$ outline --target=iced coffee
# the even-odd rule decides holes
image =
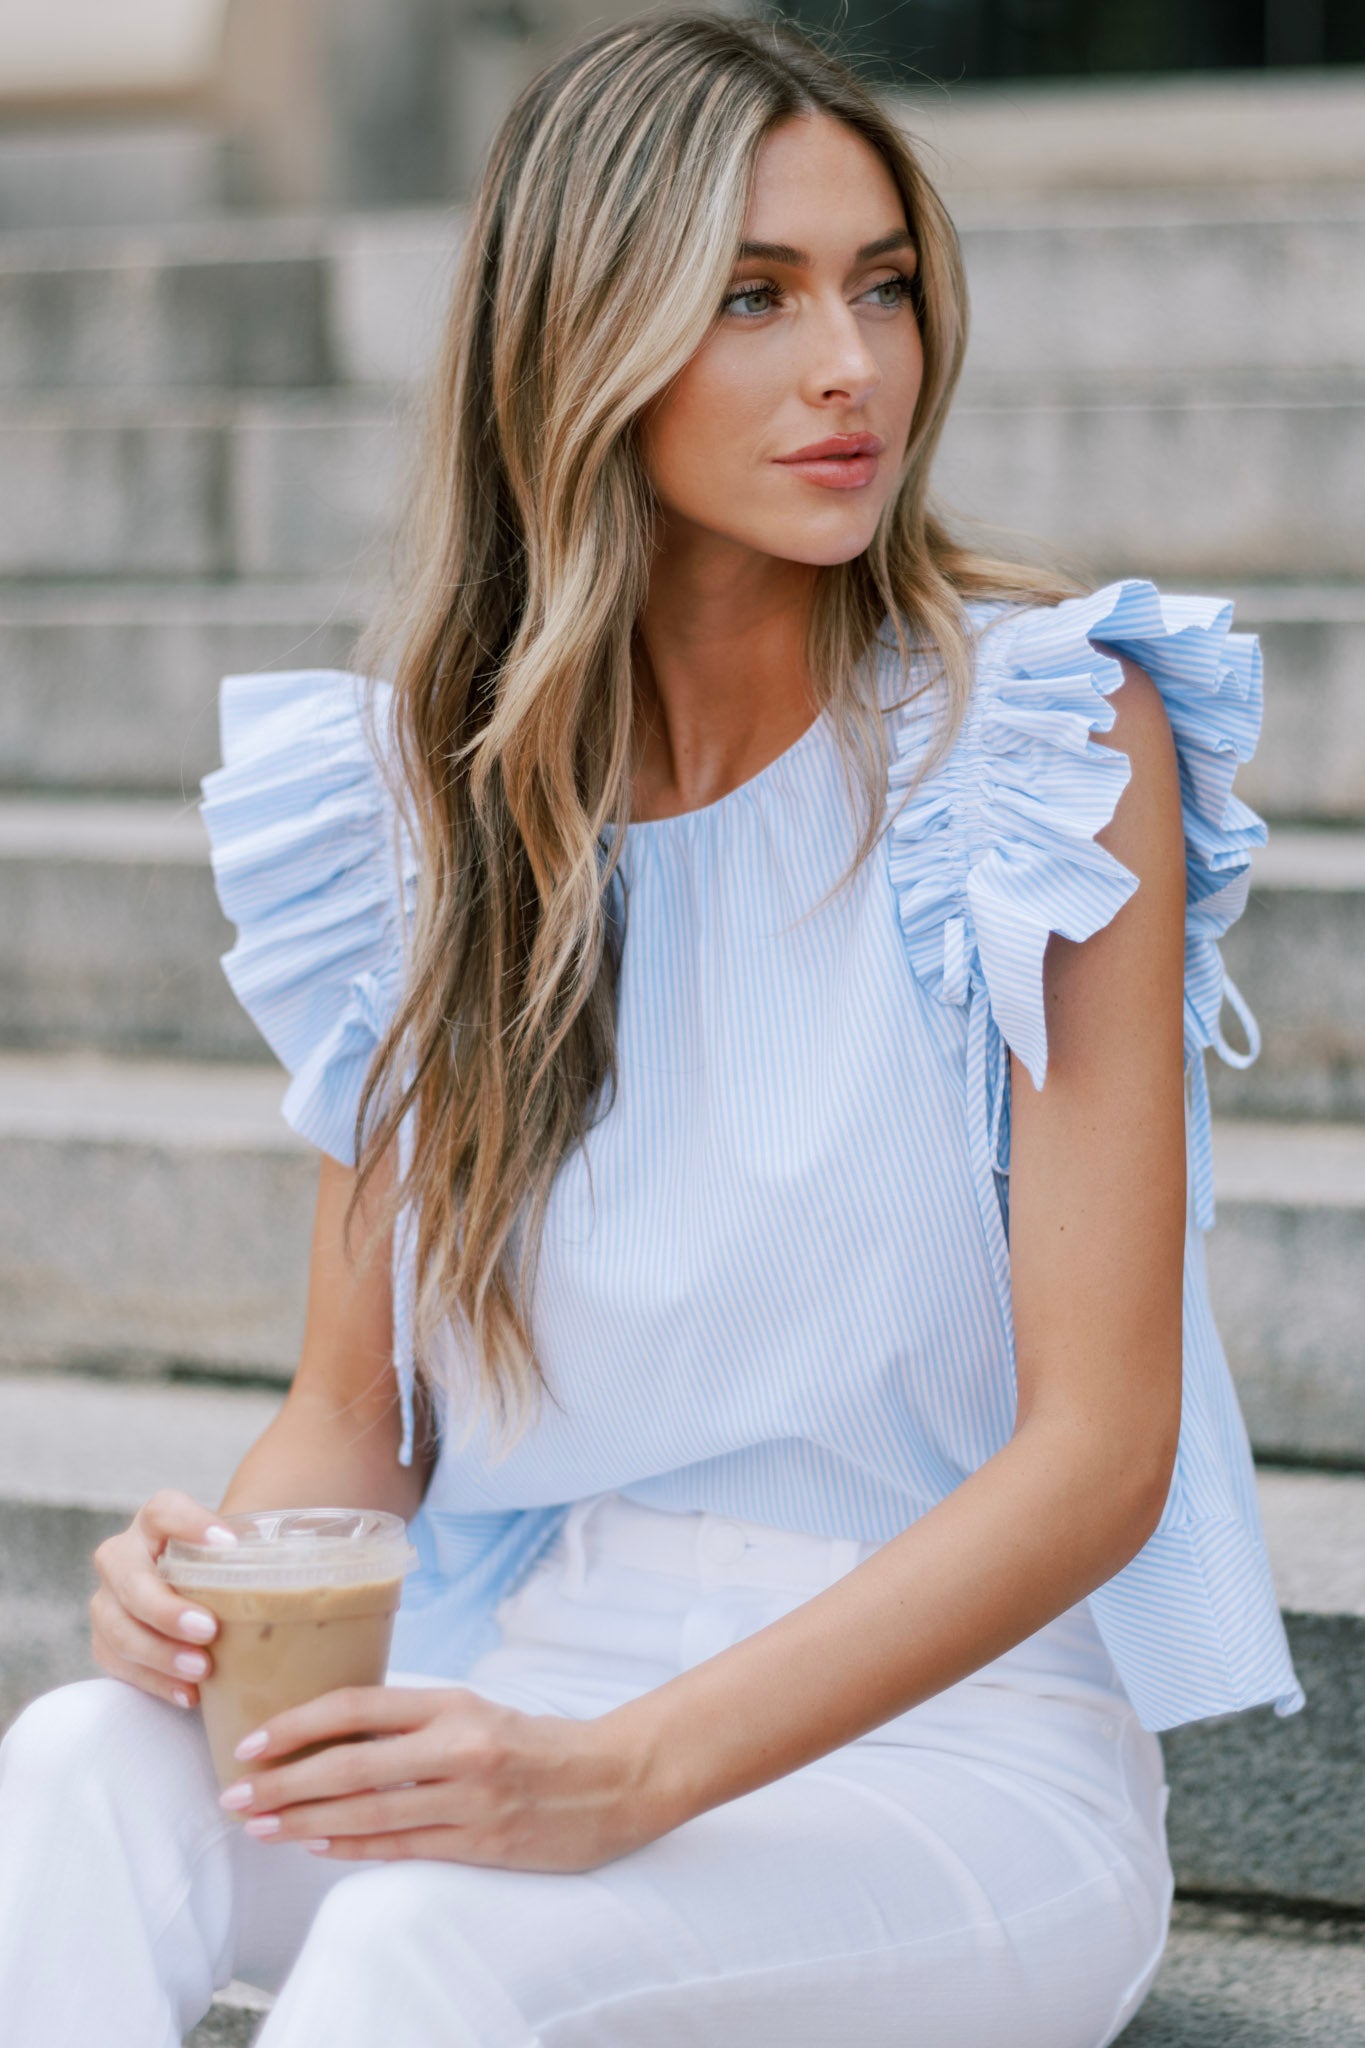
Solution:
[[[225,1787],[247,1768],[232,1755],[238,1741],[275,1715],[340,1687],[383,1684],[404,1578],[418,1561],[401,1517],[377,1511],[312,1508],[219,1516],[239,1539],[231,1548],[172,1540],[157,1565],[167,1582],[215,1614],[220,1627],[209,1648],[213,1669],[199,1684],[204,1724],[219,1785]],[[291,1761],[329,1745],[320,1741],[290,1752]]]

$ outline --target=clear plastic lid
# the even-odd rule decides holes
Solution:
[[[383,1511],[314,1507],[221,1515],[216,1519],[239,1538],[233,1546],[173,1539],[167,1543],[156,1568],[171,1584],[209,1588],[295,1588],[355,1584],[404,1576],[419,1563],[417,1551],[408,1543],[403,1518]]]

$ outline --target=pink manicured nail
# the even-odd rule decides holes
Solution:
[[[220,1545],[234,1545],[239,1541],[235,1532],[220,1525],[215,1524],[208,1527],[205,1532],[205,1539],[208,1543]]]
[[[183,1690],[177,1688],[172,1691],[175,1704],[184,1709],[188,1709],[192,1706],[189,1695]]]
[[[330,1839],[325,1839],[305,1841],[304,1845],[310,1853],[319,1854],[327,1852],[330,1848]]]
[[[281,1824],[280,1818],[275,1815],[264,1815],[254,1817],[244,1823],[244,1832],[257,1838],[268,1836],[279,1831]]]
[[[219,1803],[225,1810],[236,1810],[251,1805],[254,1794],[251,1782],[243,1780],[235,1783],[221,1793]]]
[[[235,1748],[233,1754],[238,1760],[245,1760],[257,1755],[267,1746],[268,1734],[263,1730],[257,1730],[242,1739]]]
[[[217,1625],[215,1618],[206,1612],[190,1609],[180,1615],[178,1624],[183,1634],[206,1641],[215,1633]]]
[[[208,1661],[200,1652],[180,1652],[173,1658],[174,1669],[182,1675],[197,1679],[203,1676],[208,1668]]]

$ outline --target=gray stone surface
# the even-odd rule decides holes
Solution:
[[[1209,1056],[1211,1100],[1225,1114],[1362,1118],[1365,1114],[1365,833],[1341,829],[1325,832],[1279,826],[1253,855],[1251,894],[1245,911],[1221,944],[1225,967],[1257,1018],[1263,1043],[1259,1058],[1250,1068],[1237,1069]],[[1224,1021],[1228,1037],[1240,1048],[1244,1036],[1229,1004]]]
[[[232,997],[218,966],[234,935],[215,903],[196,783],[175,799],[37,794],[0,798],[0,949],[10,966],[0,990],[0,1037],[14,1044],[88,1045],[252,1057],[257,1037]],[[1250,903],[1223,943],[1224,965],[1256,1016],[1262,1040],[1259,1058],[1247,1069],[1232,1068],[1210,1052],[1206,1066],[1216,1109],[1240,1116],[1365,1117],[1365,832],[1281,827],[1253,855]],[[1228,1005],[1223,1023],[1231,1043],[1240,1050],[1241,1026]],[[199,758],[213,731],[201,709]]]
[[[954,200],[984,193],[993,206],[1012,199],[1026,210],[1075,198],[1139,199],[1147,210],[1173,190],[1207,200],[1226,193],[1236,200],[1259,185],[1306,188],[1334,187],[1352,198],[1365,175],[1365,95],[1357,69],[1342,67],[1328,70],[1301,69],[990,81],[888,91],[887,104],[902,123],[929,148],[933,169]]]
[[[0,775],[9,787],[49,784],[117,790],[193,790],[199,776],[217,761],[216,690],[222,674],[261,668],[347,666],[356,634],[375,596],[356,579],[289,584],[254,578],[236,583],[33,583],[0,589],[0,669],[9,683],[0,701]],[[1282,589],[1219,586],[1236,604],[1236,629],[1261,632],[1266,675],[1263,735],[1256,757],[1238,769],[1236,792],[1274,822],[1271,855],[1280,843],[1282,818],[1350,824],[1365,818],[1365,586]]]
[[[1253,1914],[1176,1899],[1161,1970],[1138,2014],[1118,2038],[1125,2048],[1365,2048],[1365,1938],[1358,1927],[1334,1922],[1315,1922],[1278,1913]],[[187,2039],[186,2048],[250,2048],[269,2001],[251,1987],[235,1984],[218,1997],[211,2013]]]
[[[949,418],[936,475],[940,496],[956,513],[1035,535],[1098,575],[1142,574],[1197,588],[1201,579],[1358,577],[1365,554],[1365,391],[1354,381],[1330,390],[1311,378],[1300,386],[1249,378],[1240,395],[1225,378],[1191,377],[1107,385],[1084,394],[1068,384],[1050,392],[1037,378],[991,401],[967,395]]]
[[[250,1987],[239,1985],[230,1987],[216,1998],[209,2014],[185,2039],[185,2048],[251,2048],[263,2023],[263,2016],[270,2003]]]
[[[1161,1970],[1140,2011],[1119,2038],[1124,2048],[1365,2048],[1365,1933],[1358,1923],[1306,1919],[1273,1912],[1250,1913],[1177,1898]]]
[[[310,1151],[278,1114],[286,1077],[273,1064],[235,1065],[10,1053],[0,1064],[0,1361],[76,1363],[113,1354],[136,1361],[288,1373],[297,1351],[316,1171]],[[1280,1456],[1365,1460],[1361,1280],[1365,1267],[1365,1133],[1351,1127],[1214,1123],[1217,1226],[1206,1241],[1213,1303],[1255,1444]]]
[[[0,800],[0,954],[8,969],[0,985],[0,1040],[12,1044],[259,1057],[262,1041],[233,996],[219,963],[235,936],[217,904],[203,823],[194,802],[159,799],[71,800],[44,795]]]
[[[1235,792],[1270,819],[1330,820],[1358,826],[1365,817],[1365,586],[1230,589],[1222,593],[1236,599],[1235,628],[1260,633],[1264,665],[1264,710],[1261,742],[1253,759],[1238,768]]]
[[[103,1360],[291,1373],[301,1335],[318,1156],[289,1130],[278,1113],[285,1080],[278,1068],[192,1068],[152,1061],[112,1062],[87,1057],[0,1058],[0,1360],[74,1365]]]
[[[281,1394],[209,1386],[16,1376],[0,1379],[0,1553],[6,1564],[0,1579],[0,1724],[6,1725],[30,1699],[54,1686],[98,1673],[89,1649],[89,1598],[96,1585],[91,1553],[104,1538],[125,1526],[140,1503],[163,1486],[174,1486],[216,1507],[239,1461],[278,1409]]]
[[[1365,1463],[1365,1241],[1365,1129],[1358,1125],[1260,1123],[1214,1119],[1217,1224],[1206,1240],[1211,1299],[1224,1349],[1234,1366],[1242,1408],[1252,1440],[1265,1455]]]
[[[185,1491],[206,1505],[216,1506],[241,1457],[278,1412],[283,1394],[219,1385],[32,1374],[0,1375],[0,1496],[12,1503],[64,1507],[74,1499],[84,1510],[130,1513],[163,1486]]]
[[[100,1674],[90,1652],[89,1601],[97,1582],[91,1559],[97,1544],[127,1525],[128,1515],[111,1510],[85,1510],[73,1504],[62,1510],[41,1509],[30,1503],[12,1503],[0,1497],[0,1556],[5,1564],[0,1580],[0,1732],[38,1695],[60,1684]]]
[[[407,382],[433,359],[467,215],[459,206],[324,216],[272,216],[257,224],[228,219],[151,234],[11,236],[0,247],[0,388]],[[1349,375],[1365,357],[1365,314],[1352,281],[1365,256],[1365,207],[1317,195],[1202,202],[1187,195],[1135,205],[1102,197],[1034,210],[967,208],[961,231],[974,311],[965,387],[1003,377],[1109,376],[1256,371]]]
[[[257,400],[243,405],[233,439],[235,507],[232,554],[236,572],[244,576],[376,576],[386,556],[392,509],[398,501],[407,426],[399,398],[383,406],[358,400],[345,410],[331,400],[300,396],[296,399]]]
[[[79,415],[68,407],[16,407],[0,417],[0,469],[7,481],[0,498],[0,576],[144,574],[204,576],[227,567],[225,523],[228,448],[222,421],[208,405],[177,418],[102,407]]]
[[[317,261],[244,257],[235,261],[169,263],[144,242],[141,256],[112,266],[30,262],[29,268],[6,276],[0,289],[0,389],[10,391],[120,387],[311,386],[333,382],[334,368],[328,353],[326,271]]]
[[[375,592],[354,579],[291,584],[259,579],[228,584],[76,583],[13,585],[0,591],[0,668],[10,683],[0,700],[0,775],[11,788],[45,784],[108,789],[193,791],[200,775],[217,762],[216,691],[222,674],[264,668],[346,666]],[[1354,824],[1365,818],[1365,587],[1309,587],[1300,592],[1221,586],[1221,593],[1236,601],[1236,629],[1261,633],[1266,676],[1263,735],[1256,757],[1238,769],[1236,792],[1272,820],[1272,842],[1256,862],[1276,856],[1287,819]]]
[[[0,230],[120,223],[149,224],[211,214],[222,203],[223,169],[219,141],[198,122],[165,120],[91,124],[43,124],[0,131]]]
[[[1066,381],[1050,392],[1035,379],[994,396],[966,395],[948,422],[937,485],[950,509],[1021,530],[1068,551],[1095,574],[1151,574],[1170,579],[1356,578],[1365,554],[1365,389],[1353,382],[1268,385],[1252,378],[1240,394],[1223,379],[1186,378],[1083,390]],[[156,400],[149,394],[12,406],[0,418],[0,462],[13,481],[0,500],[0,575],[373,575],[383,563],[410,439],[404,400],[364,398],[357,392]]]
[[[0,699],[0,777],[11,789],[64,787],[108,794],[172,791],[197,801],[199,778],[220,760],[217,703],[223,675],[269,669],[348,667],[366,607],[362,593],[329,584],[280,585],[258,581],[239,584],[38,585],[0,590],[0,670],[7,682]]]
[[[1306,1706],[1294,1715],[1279,1718],[1269,1705],[1169,1729],[1161,1736],[1171,1791],[1167,1832],[1180,1887],[1195,1892],[1297,1900],[1338,1907],[1365,1908],[1365,1835],[1360,1826],[1360,1793],[1365,1767],[1365,1475],[1260,1471],[1258,1493],[1272,1569]]]
[[[143,392],[100,397],[68,394],[8,406],[0,416],[0,464],[9,481],[0,498],[0,576],[50,578],[81,576],[335,576],[372,571],[384,557],[403,428],[397,402],[346,394],[243,398],[186,392],[173,399]]]
[[[973,337],[969,348],[966,389],[979,377],[1035,375],[1050,383],[1063,370],[1096,377],[1248,371],[1350,374],[1365,360],[1365,306],[1355,280],[1365,256],[1365,210],[1354,197],[1333,205],[1315,195],[1278,205],[1146,200],[1140,208],[1098,199],[1021,218],[1004,206],[993,222],[980,204],[969,210],[961,233],[972,298]]]

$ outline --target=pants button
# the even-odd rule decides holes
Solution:
[[[718,1520],[705,1524],[700,1533],[699,1546],[702,1557],[709,1563],[723,1565],[737,1562],[745,1553],[747,1542],[742,1525],[732,1520]]]

